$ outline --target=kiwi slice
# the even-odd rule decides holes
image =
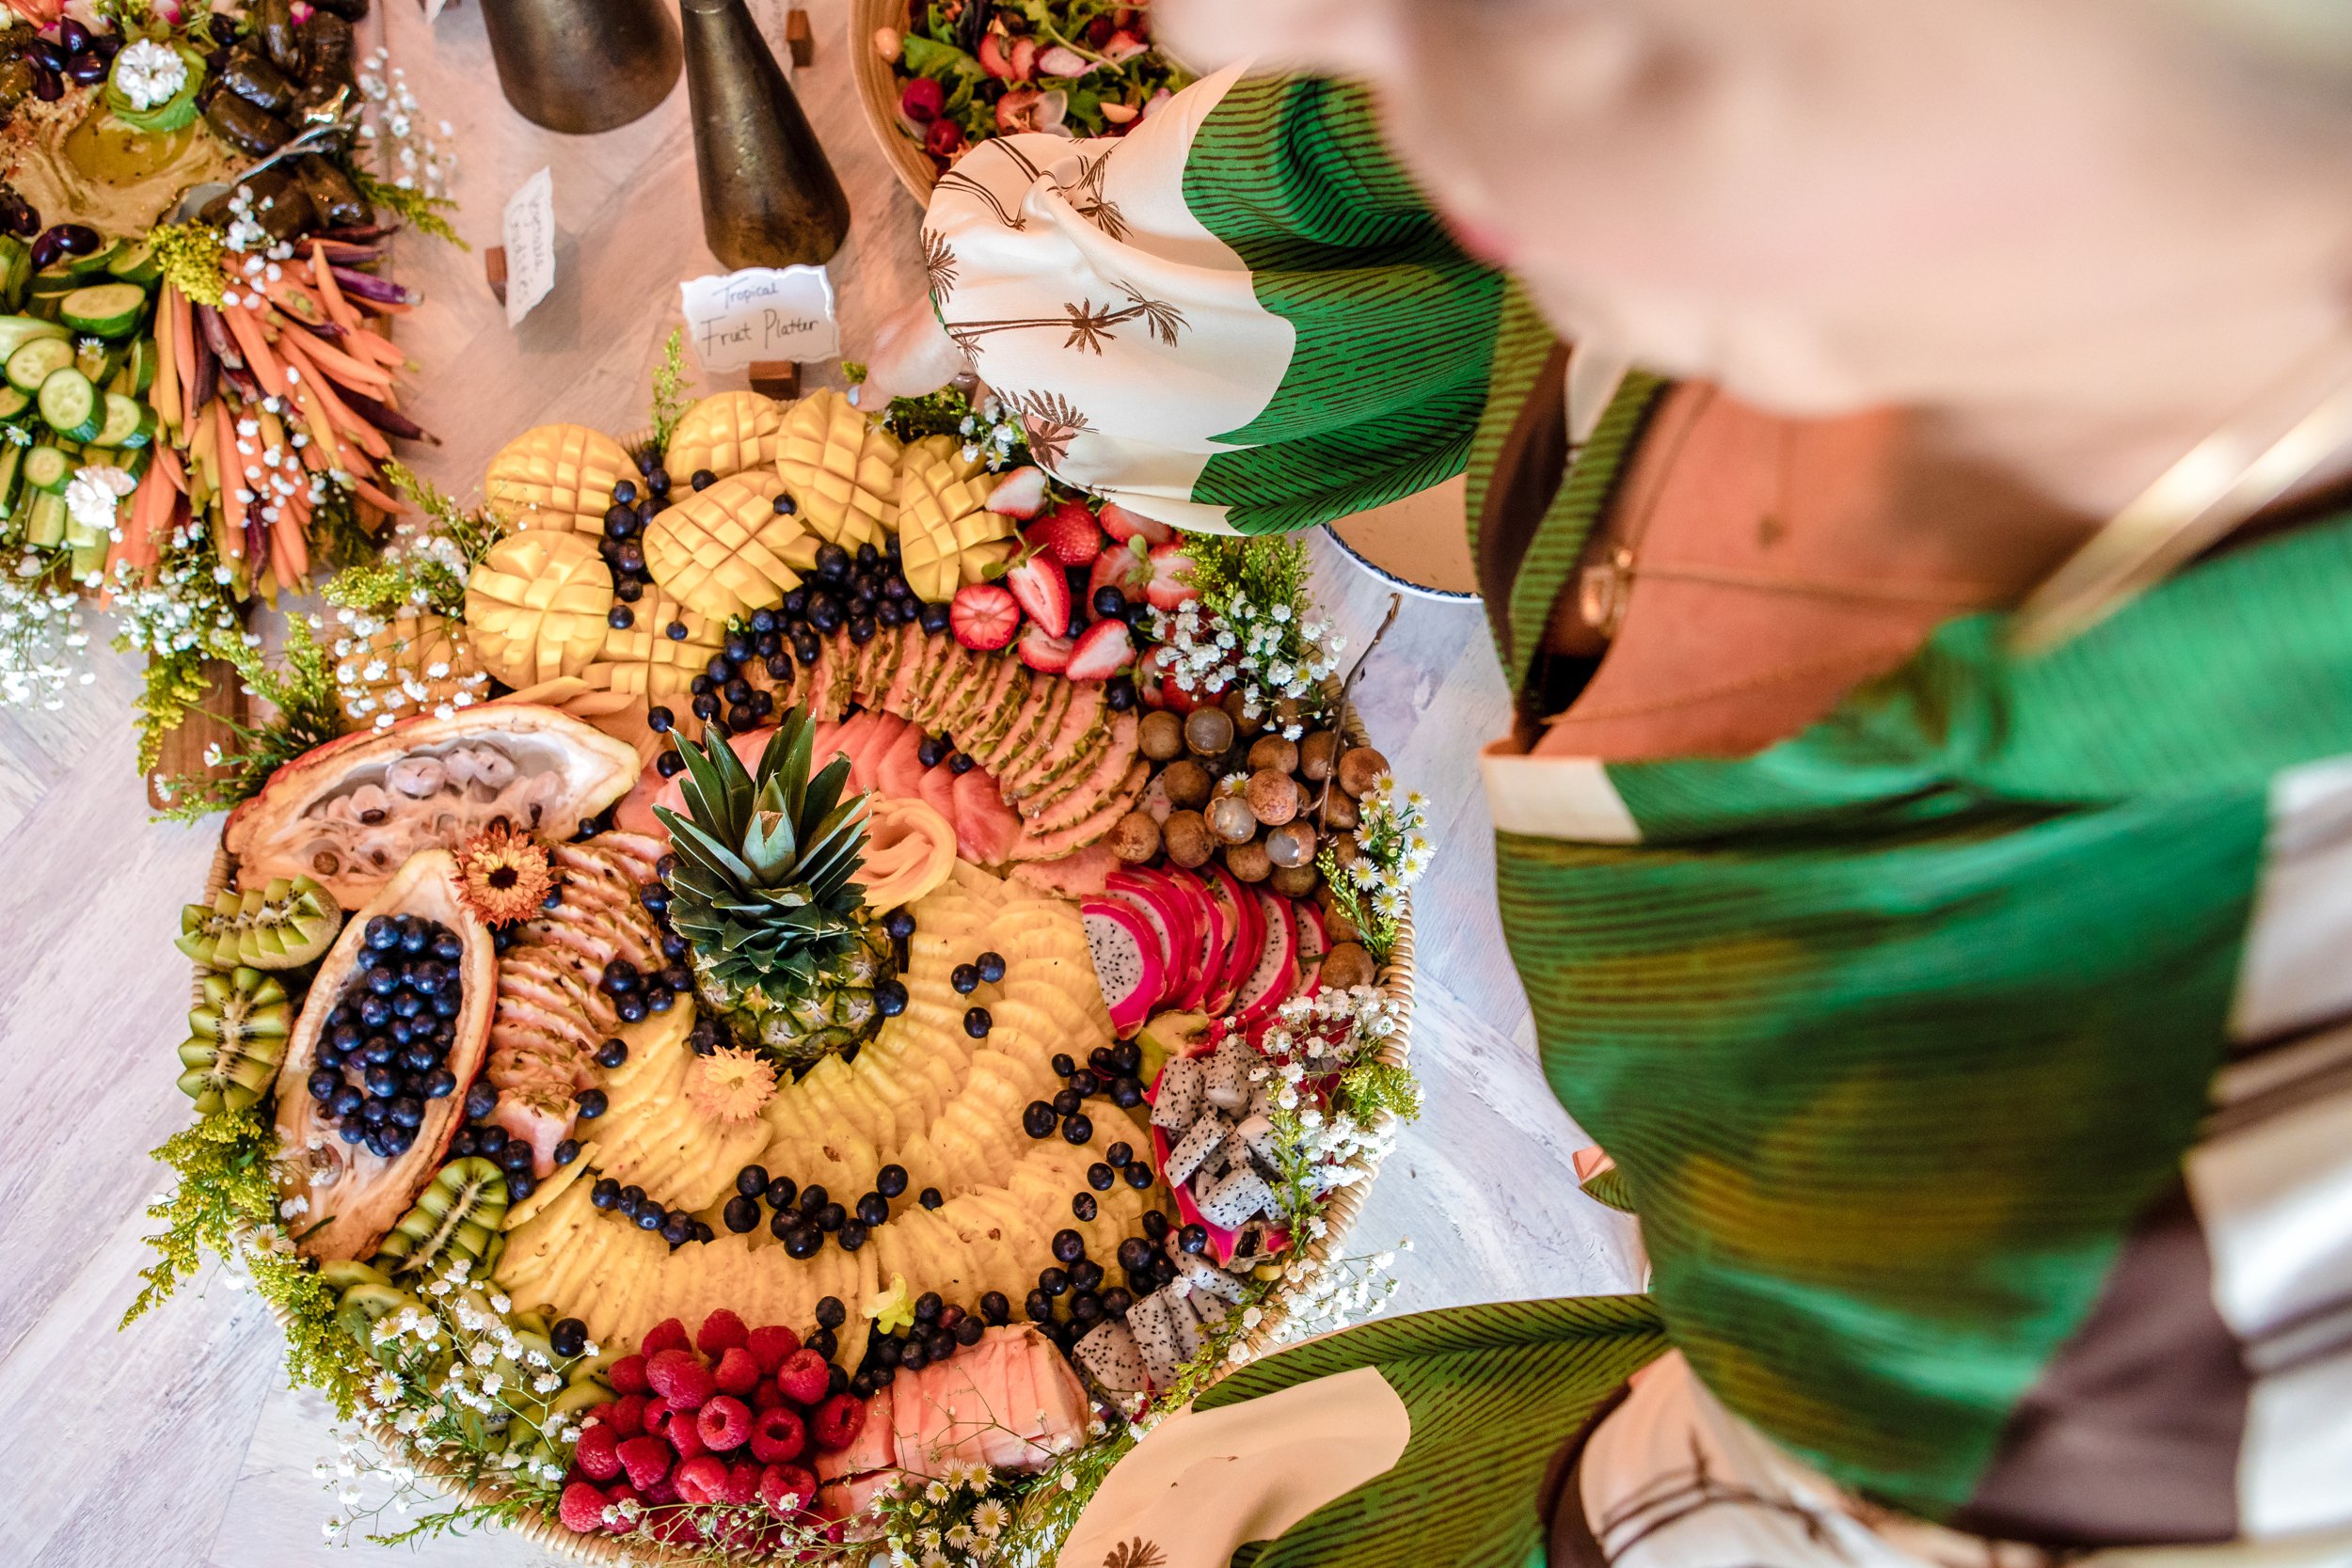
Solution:
[[[228,973],[205,974],[202,984],[203,1000],[189,1013],[190,1037],[178,1050],[185,1070],[178,1082],[182,1091],[194,1099],[200,1114],[246,1110],[259,1101],[274,1083],[294,1021],[294,1010],[283,987],[277,979],[249,967],[238,967]]]
[[[316,1272],[321,1283],[340,1293],[356,1285],[363,1283],[390,1288],[392,1282],[390,1276],[364,1262],[354,1259],[324,1260]]]
[[[469,1258],[476,1266],[476,1275],[486,1275],[494,1259],[491,1254],[508,1206],[505,1173],[487,1159],[469,1155],[444,1164],[409,1211],[385,1237],[373,1262],[396,1277],[425,1271],[452,1254]]]
[[[266,971],[295,968],[312,961],[326,951],[342,927],[342,911],[326,889],[307,877],[272,879],[264,887],[239,894],[224,889],[210,905],[184,905],[177,946],[193,960],[220,970],[239,966]]]

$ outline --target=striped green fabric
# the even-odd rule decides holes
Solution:
[[[1497,325],[1486,403],[1474,430],[1467,460],[1466,508],[1469,548],[1473,561],[1480,558],[1481,526],[1497,464],[1521,407],[1528,400],[1559,341],[1516,278],[1506,282]]]
[[[1596,1201],[1623,1212],[1636,1212],[1623,1172],[1613,1168],[1599,1173],[1581,1183],[1581,1192]]]
[[[2013,657],[1998,615],[1948,623],[1913,661],[1803,734],[1751,759],[1611,766],[1609,774],[1645,835],[1633,849],[1501,834],[1497,863],[1504,927],[1534,1005],[1549,1079],[1572,1114],[1615,1158],[1644,1220],[1657,1298],[1677,1345],[1725,1403],[1850,1486],[1934,1518],[1964,1501],[2018,1401],[2090,1310],[2128,1226],[2177,1174],[2219,1061],[2278,770],[2352,752],[2352,519],[2255,544],[2196,567],[2046,657]]]
[[[1273,400],[1249,422],[1216,438],[1242,449],[1213,455],[1194,485],[1192,499],[1231,508],[1227,521],[1243,533],[1300,529],[1422,490],[1461,471],[1482,407],[1502,292],[1502,275],[1463,254],[1407,177],[1380,145],[1370,94],[1359,86],[1290,74],[1240,80],[1203,119],[1184,168],[1184,196],[1191,214],[1248,263],[1258,303],[1295,327],[1294,354]]]
[[[1666,1348],[1650,1299],[1631,1296],[1492,1304],[1377,1321],[1279,1352],[1230,1376],[1197,1402],[1200,1409],[1218,1408],[1307,1381],[1369,1366],[1376,1368],[1408,1408],[1412,1435],[1395,1467],[1310,1514],[1274,1542],[1243,1548],[1232,1559],[1237,1568],[1424,1568],[1434,1563],[1495,1565],[1542,1562],[1546,1522],[1537,1516],[1537,1494],[1548,1462],[1604,1398]]]

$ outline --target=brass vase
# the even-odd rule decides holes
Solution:
[[[698,177],[707,242],[726,268],[822,263],[836,251],[850,227],[848,199],[797,98],[741,0],[681,0]]]
[[[501,88],[514,109],[537,125],[564,134],[592,134],[628,124],[660,105],[678,78],[682,62],[679,30],[664,0],[482,0],[482,10]]]

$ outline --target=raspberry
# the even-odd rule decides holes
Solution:
[[[865,1424],[866,1404],[851,1395],[844,1393],[827,1400],[815,1411],[810,1424],[813,1436],[820,1449],[833,1451],[845,1449],[855,1440]]]
[[[622,1466],[618,1455],[619,1436],[611,1425],[599,1419],[584,1428],[578,1440],[575,1450],[575,1460],[580,1470],[592,1480],[600,1482],[610,1482],[620,1474]]]
[[[690,1340],[680,1319],[672,1318],[664,1320],[646,1332],[641,1340],[640,1353],[649,1359],[661,1351],[673,1349],[684,1350],[690,1347]]]
[[[714,1370],[714,1378],[720,1392],[742,1397],[749,1394],[760,1379],[761,1370],[755,1360],[746,1349],[739,1346],[726,1348],[721,1354]]]
[[[739,1460],[729,1466],[725,1499],[729,1504],[739,1505],[750,1504],[758,1501],[762,1465],[749,1460]]]
[[[727,1395],[717,1395],[702,1405],[696,1415],[696,1424],[703,1445],[711,1451],[723,1451],[739,1448],[752,1431],[751,1412],[741,1401]]]
[[[648,1362],[647,1376],[655,1390],[667,1399],[674,1409],[696,1409],[716,1391],[716,1381],[711,1373],[691,1352],[683,1350],[666,1350],[655,1354]]]
[[[701,1437],[695,1411],[673,1410],[660,1430],[660,1434],[682,1460],[699,1457],[707,1450]]]
[[[772,1512],[787,1517],[810,1505],[816,1496],[817,1483],[815,1474],[799,1465],[771,1465],[762,1471],[758,1495]]]
[[[629,1393],[598,1410],[598,1417],[612,1428],[616,1440],[640,1435],[645,1429],[645,1418],[648,1402],[644,1393]]]
[[[642,1430],[646,1433],[658,1436],[664,1431],[671,1406],[666,1399],[655,1398],[644,1402],[642,1413]]]
[[[752,1454],[763,1464],[778,1464],[797,1459],[803,1450],[806,1441],[805,1427],[800,1416],[789,1408],[778,1407],[765,1410],[754,1417],[751,1426],[750,1442]]]
[[[668,1444],[654,1436],[637,1436],[619,1443],[617,1453],[632,1486],[649,1495],[668,1476],[674,1453]]]
[[[675,1473],[666,1474],[660,1481],[644,1489],[644,1499],[648,1506],[654,1508],[665,1508],[678,1500]]]
[[[695,1345],[706,1356],[716,1357],[726,1349],[743,1346],[748,1340],[748,1330],[741,1318],[731,1310],[722,1307],[708,1314],[695,1338]]]
[[[755,1412],[785,1406],[788,1402],[781,1390],[777,1388],[772,1379],[763,1378],[756,1385],[751,1394],[751,1403]]]
[[[565,1528],[583,1534],[598,1531],[604,1528],[603,1515],[609,1502],[605,1494],[588,1481],[575,1481],[564,1487],[559,1503],[559,1519]]]
[[[771,1373],[794,1352],[801,1348],[800,1337],[788,1327],[771,1325],[751,1330],[745,1345],[762,1373]]]
[[[825,1359],[813,1350],[803,1348],[793,1353],[779,1368],[776,1374],[776,1384],[787,1398],[802,1405],[813,1405],[825,1397],[830,1384],[830,1369]]]
[[[607,1379],[616,1392],[624,1395],[646,1393],[650,1386],[646,1376],[647,1361],[644,1354],[628,1355],[612,1364],[607,1370]]]
[[[633,1532],[644,1512],[645,1500],[632,1486],[623,1483],[611,1488],[608,1499],[615,1522],[607,1527],[612,1533],[624,1535]]]
[[[725,1462],[714,1455],[705,1454],[686,1461],[679,1466],[676,1481],[679,1498],[689,1504],[717,1503],[724,1500],[728,1478]]]

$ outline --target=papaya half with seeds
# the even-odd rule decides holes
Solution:
[[[495,1004],[496,959],[490,931],[462,900],[455,857],[444,848],[412,855],[373,898],[347,921],[338,941],[321,962],[278,1069],[277,1105],[283,1196],[309,1201],[297,1244],[302,1255],[324,1259],[369,1259],[440,1166],[461,1115],[467,1089],[483,1067]],[[423,1118],[408,1149],[388,1159],[342,1139],[306,1086],[327,1019],[358,972],[367,926],[378,915],[423,917],[457,934],[464,950],[456,965],[461,1002],[444,1065],[457,1082],[453,1095],[425,1101]]]

